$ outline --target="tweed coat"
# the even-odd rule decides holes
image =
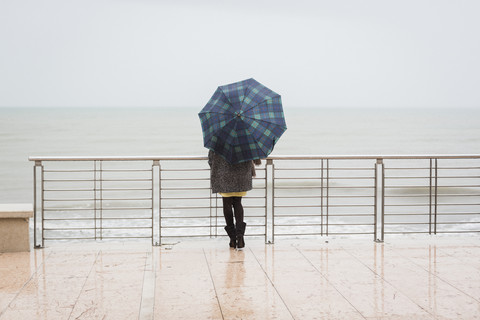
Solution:
[[[234,164],[233,165],[229,163],[219,155],[210,150],[208,156],[208,162],[211,168],[211,186],[213,194],[221,192],[223,193],[248,191],[252,190],[252,175],[253,165],[252,161],[248,161],[240,163]]]

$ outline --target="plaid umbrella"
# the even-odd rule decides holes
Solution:
[[[203,132],[204,146],[220,155],[231,164],[243,162],[250,160],[266,158],[273,150],[276,143],[287,128],[284,117],[280,95],[274,92],[252,78],[246,80],[218,87],[212,97],[199,114]]]

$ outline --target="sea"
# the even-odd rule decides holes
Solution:
[[[139,107],[119,108],[105,107],[65,108],[27,107],[0,107],[0,203],[31,203],[33,199],[33,162],[29,161],[29,156],[172,156],[207,155],[207,150],[203,147],[202,134],[198,113],[203,106],[193,107]],[[288,128],[277,144],[272,155],[417,155],[440,154],[480,154],[480,109],[441,108],[307,108],[285,106],[284,111]]]

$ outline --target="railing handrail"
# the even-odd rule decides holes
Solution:
[[[333,160],[346,159],[344,160],[352,159],[356,160],[363,159],[435,159],[480,159],[480,154],[427,154],[423,155],[419,154],[414,155],[410,155],[286,155],[270,156],[266,159],[277,160],[314,160],[329,159]],[[195,160],[206,160],[208,156],[30,156],[28,161],[128,161],[137,160],[141,161],[154,160],[162,161]]]

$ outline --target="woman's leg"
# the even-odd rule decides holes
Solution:
[[[234,225],[234,221],[233,218],[234,214],[232,209],[233,205],[233,198],[231,197],[224,197],[222,198],[223,202],[223,211],[226,223],[227,226],[231,226]]]
[[[228,235],[230,239],[229,245],[232,249],[236,247],[236,231],[234,223],[234,216],[232,208],[233,206],[233,201],[231,197],[223,197],[223,211],[226,223],[226,227],[224,228]]]
[[[244,210],[241,201],[242,201],[242,197],[232,197],[232,203],[234,211],[235,219],[237,225],[244,222]]]
[[[235,216],[236,224],[236,239],[237,241],[236,246],[238,249],[242,249],[245,247],[244,236],[246,225],[244,221],[244,212],[243,207],[241,202],[242,198],[243,197],[235,197],[233,201],[234,212]]]

